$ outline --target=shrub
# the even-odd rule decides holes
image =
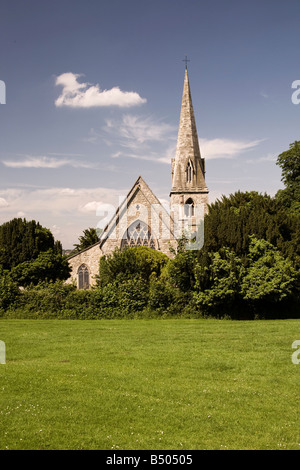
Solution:
[[[115,281],[120,282],[134,278],[140,278],[148,283],[152,272],[159,276],[163,268],[167,263],[169,258],[165,254],[147,247],[135,247],[133,248],[126,248],[122,251],[117,249],[111,255],[101,257],[100,261],[99,278],[99,285],[104,286]]]
[[[161,279],[165,282],[169,283],[171,286],[179,288],[182,292],[190,291],[194,288],[195,282],[195,272],[194,270],[197,259],[197,251],[190,250],[192,251],[180,252],[173,258],[169,260],[167,264],[164,268],[161,275]]]

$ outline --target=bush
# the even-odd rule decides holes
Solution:
[[[193,290],[195,283],[195,265],[197,260],[197,256],[198,252],[191,250],[192,251],[180,252],[173,258],[169,260],[167,264],[164,268],[161,275],[161,279],[168,283],[172,286],[178,288],[184,292]]]
[[[100,286],[104,286],[110,283],[121,282],[135,278],[140,278],[147,282],[149,282],[151,274],[155,273],[158,277],[160,275],[163,268],[167,263],[169,259],[165,254],[147,247],[136,247],[132,248],[127,248],[122,251],[117,249],[111,255],[101,257],[100,261],[99,278],[99,282]]]

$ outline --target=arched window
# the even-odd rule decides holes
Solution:
[[[89,287],[89,272],[88,267],[84,264],[83,264],[79,267],[78,272],[78,288],[81,289],[88,289]]]
[[[194,206],[194,202],[191,197],[185,202],[184,209],[185,215],[186,217],[190,217],[194,216],[195,209]]]
[[[189,159],[186,169],[186,181],[189,183],[191,183],[193,179],[194,173],[193,165],[191,161]]]
[[[125,247],[146,246],[155,249],[155,242],[150,229],[147,224],[139,220],[137,220],[131,224],[124,234],[121,244],[121,251]]]

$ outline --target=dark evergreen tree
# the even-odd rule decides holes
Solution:
[[[62,255],[62,246],[60,242],[55,240],[50,230],[41,226],[37,221],[27,221],[24,219],[16,218],[0,226],[0,268],[9,271],[13,279],[18,285],[25,286],[32,284],[36,284],[40,281],[53,281],[57,279],[64,280],[68,278],[70,273],[70,269],[67,261]]]
[[[37,258],[40,253],[52,249],[58,253],[62,246],[56,243],[50,230],[41,226],[36,220],[26,221],[26,219],[16,218],[8,222],[7,222],[0,226],[0,265],[5,269],[9,270],[23,262],[32,260]]]
[[[205,218],[204,229],[205,233],[204,242],[204,249],[208,251],[216,251],[225,246],[235,251],[238,256],[245,257],[248,252],[250,237],[252,235],[259,239],[264,239],[271,243],[278,248],[283,255],[295,260],[300,254],[300,219],[298,215],[294,213],[288,212],[279,200],[266,194],[260,194],[256,192],[237,192],[228,196],[222,196],[222,198],[209,206],[209,213]]]

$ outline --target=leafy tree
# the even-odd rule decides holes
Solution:
[[[283,257],[280,253],[277,248],[265,240],[259,240],[252,236],[249,248],[249,266],[241,284],[241,293],[244,299],[252,302],[267,301],[272,303],[279,302],[295,293],[297,289],[297,284],[299,281],[299,277],[291,261]]]
[[[67,260],[59,254],[55,253],[55,251],[50,249],[46,252],[41,252],[36,259],[29,261],[25,261],[11,269],[11,277],[20,285],[24,287],[31,285],[31,284],[36,285],[40,282],[45,281],[66,280],[70,275],[70,267]]]
[[[241,259],[232,251],[227,248],[224,248],[214,253],[202,253],[195,266],[195,277],[196,281],[195,285],[194,298],[196,304],[206,310],[216,310],[221,306],[231,305],[235,301],[239,299],[239,285],[244,273],[244,268]]]
[[[75,250],[74,248],[73,253],[76,253],[81,251],[93,245],[99,241],[99,232],[94,228],[89,228],[85,230],[84,229],[83,235],[79,237],[79,242],[78,244],[74,244]]]
[[[281,167],[282,171],[282,181],[285,185],[285,189],[277,192],[277,198],[287,207],[299,214],[300,210],[300,141],[296,141],[292,144],[290,144],[289,150],[282,153],[278,156],[276,164]]]

